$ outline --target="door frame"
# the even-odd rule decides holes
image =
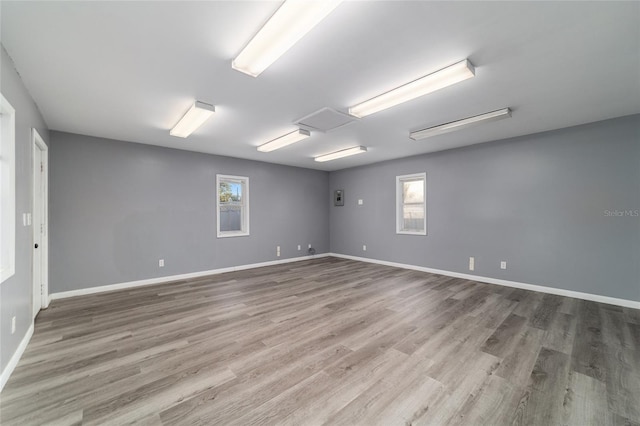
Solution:
[[[32,160],[33,166],[32,185],[33,189],[32,196],[32,212],[38,204],[36,198],[38,192],[36,186],[37,181],[36,174],[40,172],[41,165],[36,163],[36,150],[41,151],[42,171],[40,174],[42,180],[42,222],[43,226],[40,247],[37,249],[41,250],[41,285],[39,289],[38,287],[35,275],[35,256],[31,255],[32,263],[32,287],[34,294],[32,298],[32,303],[36,306],[32,306],[34,312],[38,303],[37,293],[41,295],[38,310],[48,307],[49,303],[48,276],[49,278],[49,263],[48,248],[49,248],[48,227],[48,148],[43,139],[34,127],[32,130]],[[33,245],[36,237],[37,227],[34,222],[32,225],[32,250],[35,250]]]

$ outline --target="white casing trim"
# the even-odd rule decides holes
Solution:
[[[50,295],[50,300],[60,299],[78,296],[105,292],[138,287],[147,285],[151,285],[207,276],[262,267],[301,261],[306,260],[328,257],[329,253],[317,254],[319,255],[297,257],[251,264],[235,266],[217,269],[177,275],[154,278],[108,285],[87,288],[62,292],[54,293]]]
[[[476,281],[533,291],[575,298],[637,309],[640,309],[640,301],[628,300],[593,294],[544,286],[529,284],[499,279],[468,274],[436,269],[413,265],[348,255],[333,253],[329,253],[329,256],[395,267],[420,271]]]
[[[18,363],[26,348],[34,332],[34,323],[32,322],[30,326],[22,340],[0,376],[0,392],[1,392]]]
[[[32,127],[32,141],[33,157],[35,160],[35,149],[40,149],[42,154],[41,158],[44,169],[43,179],[44,179],[43,189],[44,215],[42,222],[44,226],[41,244],[42,257],[41,274],[43,278],[40,291],[40,308],[43,309],[47,308],[51,298],[46,296],[49,292],[48,286],[49,270],[49,220],[48,216],[49,206],[49,154],[48,147],[36,129]],[[36,204],[35,195],[37,191],[35,187],[33,189],[33,197],[32,201],[34,207]],[[35,223],[32,227],[32,238],[36,231]],[[37,170],[37,165],[33,164],[35,174]],[[32,270],[34,268],[32,256]],[[33,290],[37,291],[32,283]],[[35,175],[34,178],[35,185]]]

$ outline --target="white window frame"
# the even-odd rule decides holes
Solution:
[[[15,274],[15,236],[16,226],[15,213],[16,209],[15,186],[15,147],[16,143],[15,136],[15,110],[2,94],[0,94],[0,121],[3,123],[8,123],[8,128],[4,129],[0,123],[1,140],[0,145],[0,157],[2,162],[8,161],[8,179],[0,178],[2,218],[0,225],[0,240],[3,245],[7,245],[9,249],[6,255],[0,256],[0,284]],[[0,170],[4,176],[4,170]]]
[[[427,235],[427,185],[426,172],[420,173],[406,175],[396,176],[396,234],[415,235],[419,235],[423,236]],[[406,181],[413,181],[416,180],[423,180],[424,183],[423,188],[424,192],[423,197],[424,216],[423,221],[423,231],[411,231],[403,229],[403,208],[404,204],[403,193],[403,183]]]
[[[217,228],[217,238],[237,237],[250,235],[249,204],[249,178],[244,176],[239,176],[216,174],[216,206]],[[241,184],[243,189],[242,198],[241,231],[221,231],[220,226],[220,185],[221,181],[227,181]]]

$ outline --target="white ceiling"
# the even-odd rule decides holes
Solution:
[[[51,129],[202,152],[326,170],[333,170],[569,126],[640,112],[640,2],[448,2],[346,1],[256,79],[231,69],[231,61],[281,2],[1,2],[1,40]],[[440,91],[375,114],[325,134],[315,133],[304,141],[271,153],[257,152],[256,146],[296,129],[292,122],[325,106],[344,112],[351,105],[468,57],[476,68],[476,77]],[[502,108],[512,107],[513,118],[416,142],[409,139],[409,131]],[[188,139],[173,138],[168,132],[195,99],[216,105],[216,115]],[[315,163],[311,157],[356,145],[368,146],[365,154],[326,163]]]

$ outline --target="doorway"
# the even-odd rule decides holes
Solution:
[[[32,250],[33,254],[33,278],[32,317],[35,318],[39,311],[48,306],[48,190],[48,153],[47,146],[37,130],[32,129],[33,141],[33,207],[32,220],[33,242]]]

